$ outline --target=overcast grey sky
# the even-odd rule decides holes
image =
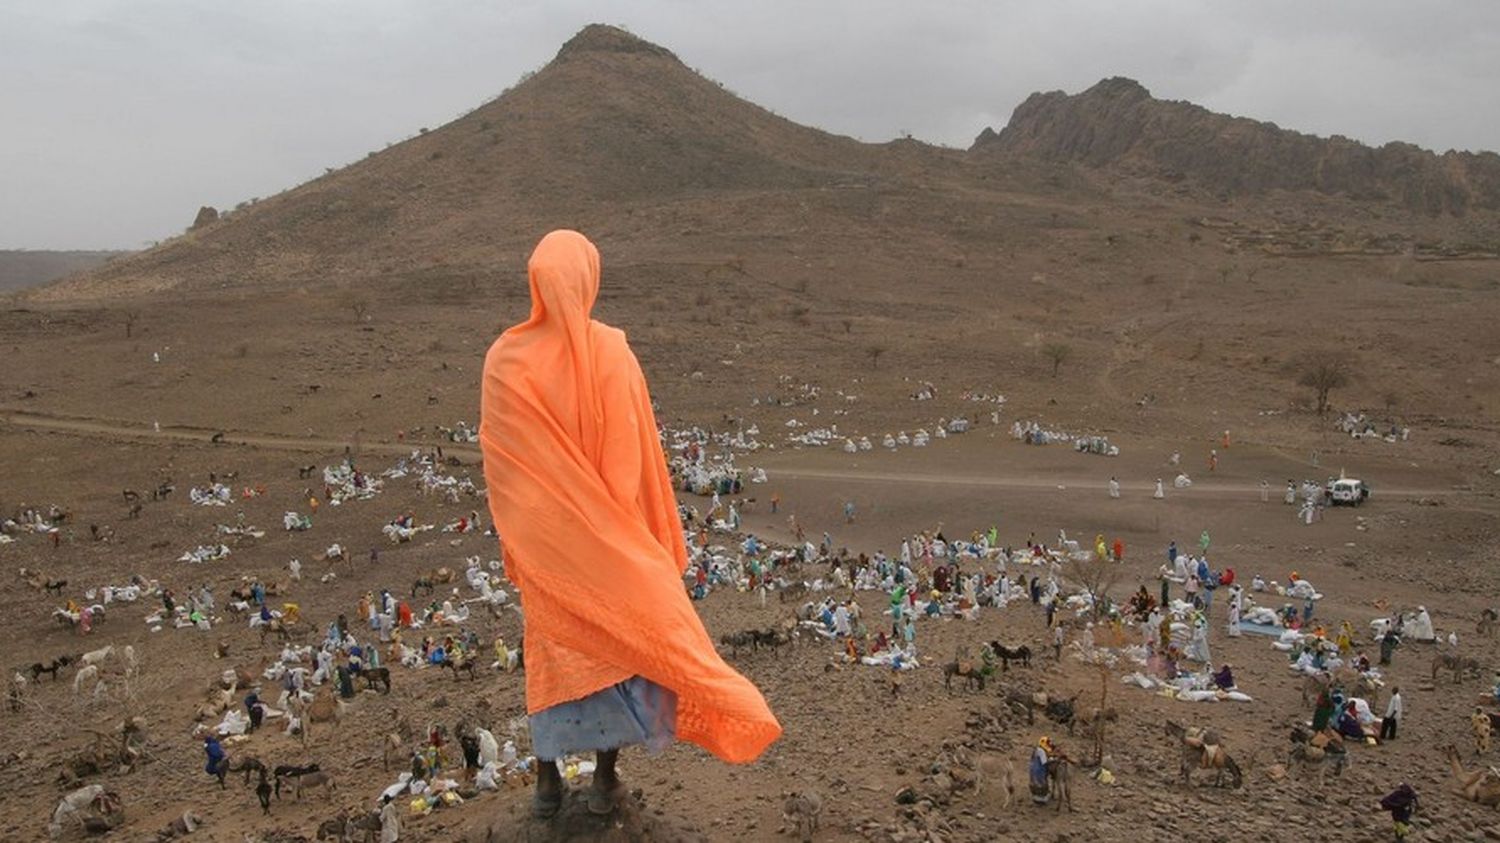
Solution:
[[[1319,134],[1340,133],[1372,144],[1405,139],[1433,149],[1500,149],[1500,3],[1495,0],[1351,0],[1347,2],[1192,2],[1185,0],[982,2],[636,0],[632,2],[505,0],[0,0],[0,248],[131,248],[182,231],[202,203],[227,208],[248,197],[269,195],[469,110],[550,59],[563,41],[588,22],[616,23],[677,53],[683,60],[742,95],[800,122],[876,142],[907,132],[929,141],[965,147],[984,126],[999,126],[1030,91],[1061,89],[1074,93],[1109,75],[1130,75],[1156,94]]]

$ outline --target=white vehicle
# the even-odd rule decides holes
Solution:
[[[1362,504],[1369,498],[1371,490],[1364,482],[1356,479],[1341,478],[1332,482],[1328,488],[1328,494],[1332,505],[1341,505],[1358,506]]]

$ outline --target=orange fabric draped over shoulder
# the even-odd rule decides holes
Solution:
[[[598,251],[581,233],[555,230],[541,240],[528,262],[532,308],[529,320],[506,331],[488,350],[483,374],[480,437],[491,512],[504,547],[507,574],[519,587],[524,614],[527,706],[531,714],[581,697],[638,675],[677,693],[677,737],[699,745],[728,762],[754,761],[782,732],[759,690],[720,658],[687,595],[681,577],[688,563],[680,520],[643,373],[622,332],[589,318],[601,282]]]

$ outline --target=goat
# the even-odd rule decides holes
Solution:
[[[53,579],[48,579],[43,586],[44,591],[60,597],[62,589],[68,585],[68,580],[64,579],[55,580]]]
[[[59,670],[73,663],[74,659],[68,655],[62,655],[52,660],[49,664],[34,663],[27,669],[34,683],[42,673],[49,673],[55,682]]]
[[[81,693],[81,689],[86,686],[92,686],[97,683],[99,670],[96,664],[87,664],[80,668],[75,675],[73,686],[73,690],[75,694]]]
[[[270,803],[272,792],[272,787],[268,781],[266,769],[262,766],[259,771],[259,779],[256,789],[257,798],[262,808],[263,814],[269,816],[270,812]]]
[[[114,645],[108,645],[102,648],[84,653],[79,659],[80,666],[89,667],[101,664],[111,656],[114,652]]]
[[[794,826],[802,841],[809,841],[818,828],[820,816],[823,809],[823,799],[811,790],[797,793],[784,793],[783,813],[783,831]]]

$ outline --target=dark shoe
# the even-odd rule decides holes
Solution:
[[[532,816],[537,819],[549,819],[553,817],[559,812],[562,801],[562,793],[545,794],[538,789],[534,794],[532,804]]]
[[[589,788],[587,799],[587,807],[590,813],[597,815],[607,815],[612,813],[621,799],[625,796],[626,790],[622,783],[617,782],[610,786],[602,787],[596,783]]]

